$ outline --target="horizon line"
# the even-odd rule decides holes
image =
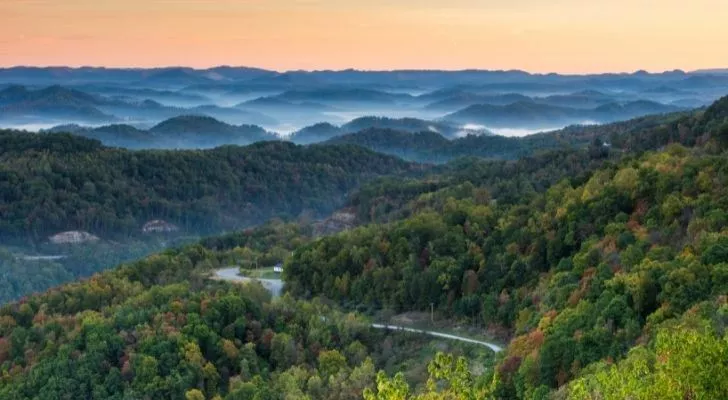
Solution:
[[[257,70],[281,74],[292,73],[343,72],[381,73],[402,72],[483,72],[522,73],[530,75],[543,76],[553,75],[570,76],[613,75],[628,75],[645,74],[656,75],[672,73],[680,73],[687,74],[705,72],[723,71],[728,72],[728,67],[717,67],[701,68],[693,70],[686,70],[679,68],[660,70],[651,70],[641,69],[630,71],[571,72],[536,72],[515,68],[507,69],[467,68],[404,68],[382,69],[371,69],[351,67],[345,68],[299,69],[280,69],[241,65],[220,64],[204,67],[199,67],[177,64],[150,66],[121,66],[99,65],[73,65],[51,64],[41,65],[23,64],[0,66],[0,70],[5,70],[25,68],[48,69],[62,69],[79,70],[83,69],[132,70],[148,70],[185,69],[195,71],[206,71],[220,68],[243,69]]]

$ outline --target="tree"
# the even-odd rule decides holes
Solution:
[[[346,368],[347,364],[345,356],[336,350],[325,350],[320,353],[318,357],[319,367],[320,372],[322,376],[327,377],[335,375],[340,371]]]
[[[296,344],[293,338],[289,335],[285,333],[278,333],[273,338],[271,342],[271,358],[277,367],[284,370],[295,364],[297,360],[297,353]]]
[[[205,396],[204,395],[200,390],[196,389],[191,389],[185,393],[185,399],[188,400],[205,400]]]

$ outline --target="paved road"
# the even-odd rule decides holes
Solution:
[[[234,267],[215,270],[213,278],[226,281],[235,282],[243,282],[258,281],[267,289],[271,292],[274,297],[279,297],[282,291],[283,283],[280,279],[253,279],[239,275],[239,268]],[[424,334],[426,335],[475,344],[486,347],[495,352],[501,352],[503,348],[493,343],[473,339],[450,334],[391,325],[378,324],[374,323],[370,327],[377,329],[397,330],[401,331]]]
[[[19,259],[26,261],[54,261],[64,259],[68,257],[64,255],[48,255],[44,256],[40,255],[34,256],[24,255],[20,255],[15,257]]]
[[[215,279],[223,280],[233,282],[244,282],[257,281],[261,283],[266,289],[270,291],[273,297],[278,297],[281,295],[283,287],[283,282],[278,279],[257,279],[246,277],[239,275],[239,268],[235,267],[227,268],[216,270],[214,276]]]
[[[438,332],[391,325],[377,324],[372,324],[371,327],[377,329],[395,330],[423,334],[448,339],[475,344],[487,347],[495,352],[499,352],[503,350],[503,348],[497,345],[492,343],[468,338],[455,335]]]

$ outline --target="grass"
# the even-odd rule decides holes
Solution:
[[[274,272],[273,267],[266,267],[264,268],[253,269],[241,268],[240,271],[241,275],[252,278],[261,279],[280,279],[282,274]]]

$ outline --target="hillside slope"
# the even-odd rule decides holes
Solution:
[[[622,399],[627,394],[639,399],[723,398],[727,395],[728,313],[728,213],[728,114],[724,100],[700,114],[685,116],[622,141],[638,150],[592,148],[573,152],[554,152],[520,162],[460,163],[442,168],[443,179],[396,180],[374,193],[400,201],[390,206],[388,223],[375,223],[314,240],[308,227],[294,224],[272,224],[165,252],[0,308],[0,398],[210,399],[358,399],[376,400],[513,399]],[[397,311],[430,310],[470,323],[510,342],[495,364],[478,358],[473,369],[466,360],[438,354],[428,368],[431,379],[427,385],[408,385],[409,374],[386,375],[405,369],[396,357],[412,347],[418,352],[431,351],[415,338],[375,333],[354,313],[337,313],[336,304],[346,309]],[[209,281],[206,274],[217,268],[261,262],[268,264],[283,261],[287,295],[272,303],[259,285],[239,287]],[[54,143],[43,146],[45,156],[73,151],[76,159],[101,146],[87,140],[69,148],[66,137],[53,135]],[[291,147],[291,151],[332,151],[338,147],[314,146],[308,149],[278,143],[252,146],[256,149]],[[491,187],[504,187],[493,171],[500,167],[509,192],[489,192]],[[37,144],[32,140],[14,144],[15,151],[29,151]],[[421,359],[405,359],[406,363],[424,369]]]
[[[97,141],[61,134],[33,134],[5,131],[0,133],[0,189],[5,205],[0,211],[0,237],[9,242],[43,241],[49,235],[68,230],[85,230],[102,237],[121,237],[139,235],[142,224],[153,219],[162,219],[173,223],[188,231],[211,233],[248,226],[275,216],[297,216],[305,211],[320,216],[343,204],[345,195],[364,181],[385,174],[404,173],[413,169],[409,163],[352,146],[303,147],[283,142],[263,142],[247,147],[228,146],[206,151],[132,151],[104,147]]]
[[[710,357],[711,351],[725,352],[725,295],[728,291],[728,232],[725,212],[728,182],[728,165],[725,154],[728,125],[722,101],[701,115],[686,118],[675,124],[686,142],[698,137],[704,144],[690,149],[674,144],[662,151],[624,157],[617,165],[606,163],[581,182],[564,180],[520,203],[492,202],[484,189],[472,186],[436,187],[415,197],[409,205],[411,216],[383,225],[371,225],[305,245],[294,252],[283,272],[290,292],[299,296],[323,295],[347,306],[375,306],[399,311],[426,310],[432,305],[441,312],[487,326],[492,333],[510,339],[509,349],[494,374],[493,385],[479,395],[500,398],[541,398],[558,389],[575,398],[599,398],[634,382],[620,382],[609,362],[624,359],[633,345],[647,357],[664,354],[667,348],[683,357]],[[673,361],[685,375],[663,370],[661,364],[653,362],[655,375],[645,374],[645,379],[670,379],[680,384],[666,398],[689,396],[719,398],[728,388],[699,380],[726,364],[699,366],[681,358]],[[699,347],[688,351],[667,336],[690,337]],[[642,361],[633,353],[619,367],[626,375],[635,374],[629,363]]]

